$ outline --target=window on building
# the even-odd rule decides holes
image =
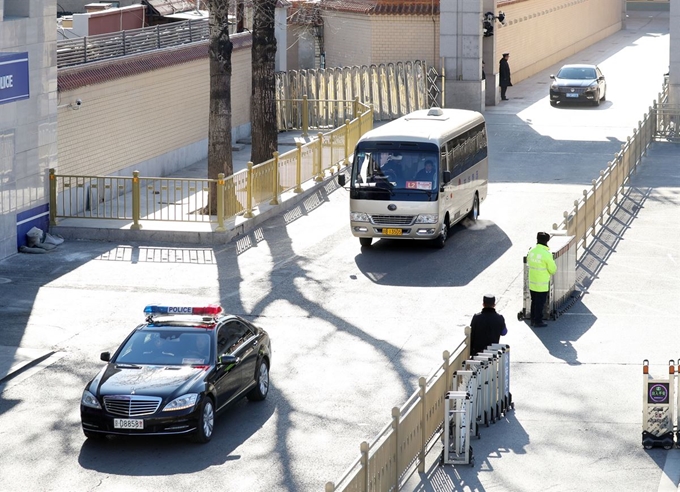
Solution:
[[[4,0],[4,16],[6,20],[12,17],[29,17],[30,9],[30,1],[26,0]]]

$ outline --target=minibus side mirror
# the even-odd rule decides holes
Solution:
[[[339,186],[344,187],[345,185],[346,180],[345,179],[345,174],[343,173],[338,174],[337,180],[339,185]]]
[[[449,171],[444,171],[443,174],[443,180],[444,184],[445,184],[451,181],[451,172]]]

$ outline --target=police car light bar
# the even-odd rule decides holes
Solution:
[[[210,305],[202,307],[169,306],[149,305],[144,308],[144,313],[149,316],[160,315],[190,315],[213,316],[219,315],[222,311],[221,305]]]

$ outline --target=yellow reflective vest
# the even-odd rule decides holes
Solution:
[[[529,290],[537,292],[547,292],[549,288],[550,277],[556,273],[557,269],[552,254],[547,246],[538,243],[535,247],[530,250],[527,256],[527,265],[529,269]]]

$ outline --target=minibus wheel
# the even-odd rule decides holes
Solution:
[[[435,240],[435,246],[440,249],[444,248],[446,241],[448,237],[449,225],[449,220],[448,216],[447,216],[443,225],[439,236]]]
[[[474,222],[476,222],[478,218],[479,214],[479,199],[477,194],[475,193],[473,200],[472,208],[468,214],[468,219]]]
[[[370,247],[372,243],[372,238],[368,237],[361,237],[360,239],[359,237],[360,245],[363,247]]]

